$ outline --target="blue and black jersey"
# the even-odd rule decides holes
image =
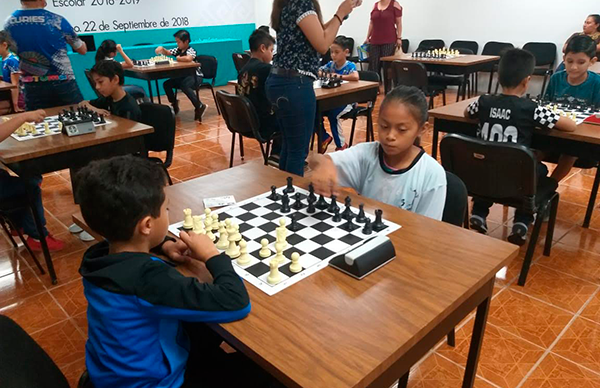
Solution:
[[[250,313],[249,296],[241,278],[236,274],[228,257],[220,255],[209,260],[205,265],[214,278],[213,284],[201,283],[197,279],[183,276],[171,265],[149,254],[139,253],[124,253],[109,255],[109,244],[105,242],[93,246],[85,253],[80,271],[83,278],[85,296],[88,302],[88,340],[86,346],[86,366],[95,387],[181,387],[189,352],[189,341],[181,326],[181,321],[215,323],[223,323],[242,319]]]

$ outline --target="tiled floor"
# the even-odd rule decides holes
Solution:
[[[480,360],[476,387],[589,388],[600,386],[600,211],[596,210],[590,230],[581,226],[595,171],[576,171],[560,186],[561,200],[552,256],[544,257],[538,247],[526,287],[519,287],[516,282],[524,252],[499,273]],[[71,214],[78,209],[73,203],[68,171],[64,171],[44,177],[43,194],[49,230],[58,237],[68,242],[67,249],[53,255],[60,284],[52,286],[47,275],[40,275],[26,252],[14,250],[4,235],[0,236],[0,312],[14,318],[48,352],[74,385],[84,369],[84,347],[87,334],[86,304],[78,271],[79,262],[87,244],[70,235],[66,227],[71,224]],[[231,137],[221,117],[217,116],[212,97],[205,93],[202,98],[211,105],[202,124],[195,124],[188,101],[182,101],[183,111],[179,116],[174,162],[170,172],[175,183],[228,168]],[[473,321],[470,316],[457,331],[457,347],[452,349],[442,342],[413,369],[409,386],[418,388],[457,387],[461,385]],[[490,235],[496,238],[507,238],[513,211],[495,206],[489,218]],[[260,159],[260,150],[255,142],[245,141],[245,161]],[[355,138],[362,142],[365,137],[365,122],[360,120]],[[422,143],[427,151],[431,152],[431,133],[426,133]],[[235,165],[242,163],[237,149],[235,156]],[[349,136],[350,122],[343,126]]]

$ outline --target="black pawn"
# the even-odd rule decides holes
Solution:
[[[105,124],[106,122],[104,116],[100,115],[99,120],[99,124]]]
[[[297,219],[296,214],[292,214],[290,217],[291,221],[291,223],[288,227],[288,230],[295,232],[301,229],[297,221]]]
[[[271,186],[271,195],[267,197],[269,199],[275,201],[277,201],[281,199],[281,197],[276,191],[276,186],[272,185],[274,186]]]
[[[343,228],[344,229],[349,232],[352,232],[356,227],[354,223],[352,222],[352,218],[348,218],[346,223]]]
[[[283,191],[283,192],[288,194],[290,193],[294,193],[295,191],[294,187],[293,186],[293,179],[292,177],[288,177],[287,180],[287,186]]]
[[[335,222],[341,222],[342,219],[340,214],[339,211],[339,207],[336,207],[334,210],[334,214],[332,218],[332,221]]]
[[[315,203],[316,202],[312,201],[309,199],[307,211],[307,213],[312,214],[314,214],[316,212]]]
[[[316,204],[316,208],[323,210],[327,208],[328,206],[328,204],[325,199],[323,195],[320,195],[320,196]]]
[[[373,230],[377,231],[378,232],[386,228],[387,227],[383,222],[382,218],[383,214],[382,210],[379,209],[375,211],[375,220],[372,226]]]
[[[356,222],[359,223],[366,223],[368,219],[365,214],[364,209],[364,204],[360,204],[359,207],[359,213],[357,217],[356,218]]]
[[[317,198],[316,199],[313,183],[309,184],[309,192],[308,201],[316,202]]]
[[[289,197],[286,195],[285,194],[282,198],[282,204],[280,210],[281,213],[288,213],[291,211],[289,203]]]
[[[337,211],[339,214],[339,207],[337,204],[337,197],[336,195],[332,195],[331,197],[331,201],[327,209],[329,212],[333,213]]]
[[[293,205],[292,206],[293,209],[298,210],[302,209],[305,206],[302,204],[301,195],[300,193],[296,193],[295,196],[295,201]]]
[[[350,220],[354,218],[355,214],[352,212],[351,207],[351,199],[349,196],[345,198],[345,208],[342,214],[342,218],[348,220]]]
[[[373,231],[370,219],[367,219],[365,223],[365,225],[362,231],[363,234],[368,235],[372,234],[373,232]]]

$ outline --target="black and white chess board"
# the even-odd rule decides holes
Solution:
[[[270,192],[249,199],[232,206],[214,211],[222,222],[228,218],[240,226],[239,230],[243,238],[247,243],[247,250],[252,259],[248,265],[240,266],[234,258],[232,263],[237,273],[247,281],[269,295],[275,294],[328,266],[329,261],[336,256],[344,254],[359,246],[364,242],[377,235],[386,235],[398,230],[401,226],[384,219],[385,228],[367,235],[363,233],[364,224],[353,222],[352,232],[347,230],[348,223],[345,218],[338,222],[333,221],[333,214],[326,209],[318,209],[312,214],[308,212],[308,191],[294,186],[295,192],[290,194],[291,210],[287,213],[281,212],[281,200],[269,200]],[[278,264],[282,280],[273,286],[266,281],[270,271],[269,262],[275,255],[276,228],[283,217],[288,227],[287,238],[287,247],[282,251],[286,259]],[[294,252],[299,253],[303,270],[298,273],[290,272],[291,256]],[[267,258],[260,257],[261,239],[267,239],[272,255]],[[170,226],[169,231],[178,236],[183,224],[183,220]],[[294,209],[295,193],[299,193],[303,208]],[[290,230],[292,214],[296,221],[297,231]],[[342,214],[346,204],[337,202]],[[371,221],[375,221],[375,215],[365,214]],[[352,207],[352,211],[355,215],[359,214],[359,209]],[[285,186],[276,190],[280,194],[284,192]],[[218,238],[218,231],[213,231],[214,235]],[[326,199],[328,205],[332,200]]]
[[[551,111],[555,113],[559,113],[561,116],[565,116],[574,120],[578,126],[580,124],[592,115],[599,111],[590,106],[580,106],[564,104],[556,103],[549,103],[546,107]]]
[[[35,124],[35,133],[27,132],[26,136],[19,136],[16,132],[10,135],[14,138],[19,141],[24,141],[60,134],[62,130],[62,126],[57,116],[50,116],[45,118],[44,122]],[[100,123],[94,122],[95,127],[103,126],[112,123],[106,119],[104,123]],[[45,133],[45,124],[43,123],[48,123],[50,133]]]

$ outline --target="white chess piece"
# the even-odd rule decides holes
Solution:
[[[269,243],[267,239],[262,239],[261,242],[262,247],[260,251],[259,252],[259,256],[262,258],[267,258],[271,256],[272,254],[271,250],[268,247],[268,243]]]
[[[188,208],[183,210],[184,214],[184,218],[183,229],[188,230],[189,230],[193,229],[194,223],[193,225],[192,210]]]
[[[294,273],[298,273],[302,271],[303,268],[299,262],[300,257],[299,253],[295,252],[291,255],[291,260],[292,262],[289,268],[290,268],[290,271]]]
[[[219,230],[220,225],[219,222],[219,215],[216,213],[212,213],[212,222],[213,230]]]
[[[239,231],[239,225],[237,224],[233,224],[234,233],[233,236],[235,241],[238,242],[242,240],[242,237]]]
[[[270,272],[267,278],[267,282],[272,285],[278,284],[281,280],[281,277],[280,273],[278,269],[278,263],[275,261],[271,260],[270,265],[269,263],[270,268]]]
[[[232,221],[231,219],[227,219],[225,220],[226,230],[228,235],[231,235],[235,233],[235,231],[232,226]]]
[[[204,211],[205,215],[205,219],[209,218],[210,217],[212,222],[212,215],[211,217],[212,210],[209,208],[205,208]]]
[[[206,234],[209,239],[214,242],[216,240],[216,236],[213,234],[212,229],[212,228],[210,229],[206,229]]]
[[[287,242],[286,240],[287,236],[287,233],[286,222],[284,218],[281,218],[279,222],[280,226],[276,229],[277,238],[276,243],[276,247],[279,245],[283,251],[287,246]]]
[[[202,220],[201,216],[193,216],[193,228],[192,233],[194,233],[198,235],[202,234],[206,234]]]
[[[207,232],[212,232],[213,227],[212,226],[212,218],[209,214],[204,220],[205,228]]]
[[[228,234],[227,233],[224,224],[222,224],[219,230],[219,239],[216,245],[217,248],[221,250],[226,250],[229,246]]]
[[[229,247],[227,249],[225,253],[231,258],[233,259],[239,257],[240,253],[240,249],[239,248],[236,244],[236,240],[232,239],[233,236],[229,235],[231,236],[228,236],[229,243]]]
[[[237,264],[241,265],[242,266],[249,264],[251,261],[251,256],[248,254],[247,249],[247,245],[246,241],[242,239],[239,243],[240,251],[240,255],[238,259],[237,260]]]
[[[44,133],[47,134],[51,134],[51,132],[48,122],[44,122]]]
[[[278,264],[283,262],[285,258],[284,254],[283,256],[283,251],[280,244],[278,247],[276,244],[276,256],[271,259],[270,262],[276,261]]]

